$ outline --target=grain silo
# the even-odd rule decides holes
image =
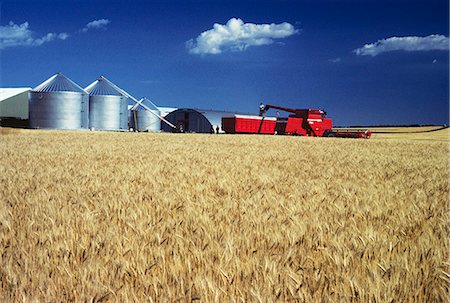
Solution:
[[[128,130],[128,112],[127,97],[122,90],[103,77],[98,77],[100,78],[84,89],[89,93],[89,126],[91,129],[106,130]]]
[[[31,128],[58,129],[81,129],[88,128],[89,100],[87,93],[82,88],[66,77],[59,72],[29,92],[29,120]]]
[[[131,108],[131,127],[136,130],[141,131],[159,132],[161,129],[161,125],[160,112],[147,98],[143,98]],[[151,107],[156,108],[151,110]]]

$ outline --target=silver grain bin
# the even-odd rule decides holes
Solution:
[[[83,89],[61,73],[58,73],[53,76],[29,92],[29,122],[31,128],[56,129],[84,129],[88,128],[89,120],[88,112],[89,110],[89,99],[87,94]]]
[[[131,127],[136,130],[141,131],[159,132],[161,129],[160,111],[156,109],[150,109],[153,105],[148,99],[144,98],[140,100],[140,103],[136,103],[131,109],[130,114],[131,112]],[[146,106],[142,106],[143,103]]]
[[[89,93],[89,126],[91,129],[102,130],[128,130],[128,111],[127,98],[122,90],[108,80],[101,76],[99,79],[95,81],[84,89]]]

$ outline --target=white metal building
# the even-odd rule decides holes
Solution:
[[[31,88],[28,87],[24,88],[0,88],[0,118],[10,118],[21,119],[25,120],[29,118],[29,113],[28,94]]]

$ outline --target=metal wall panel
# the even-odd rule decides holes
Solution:
[[[31,128],[58,129],[78,129],[87,128],[88,121],[87,114],[88,114],[87,110],[89,101],[86,95],[82,93],[72,92],[29,92],[29,120]]]
[[[90,96],[89,99],[89,124],[91,129],[106,130],[111,130],[128,129],[127,105],[127,101],[126,97],[122,96],[108,96]]]
[[[81,128],[85,129],[89,128],[89,96],[84,94],[83,93],[82,102],[82,123]]]
[[[2,90],[15,90],[21,93],[7,95],[8,96],[0,101],[0,118],[2,117],[6,118],[7,117],[22,119],[29,119],[28,101],[28,97],[29,89],[21,91],[16,89],[4,89],[0,88],[0,98],[5,97],[2,94]]]
[[[124,130],[128,130],[128,112],[129,114],[128,107],[128,98],[124,97],[123,96],[123,100],[121,104],[120,117],[120,129]]]

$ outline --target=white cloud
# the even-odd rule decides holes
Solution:
[[[61,33],[57,35],[58,39],[65,40],[70,36],[66,33]]]
[[[44,36],[40,38],[33,38],[33,32],[29,28],[29,23],[25,22],[19,25],[14,23],[11,20],[8,25],[0,26],[0,49],[4,49],[9,47],[24,46],[39,46],[43,44],[57,39],[61,40],[65,40],[70,36],[66,33],[48,33]]]
[[[279,39],[288,37],[298,32],[291,24],[286,22],[279,24],[262,24],[244,23],[240,18],[232,18],[224,25],[215,23],[213,28],[201,33],[196,39],[192,39],[186,42],[186,46],[191,54],[219,54],[225,51],[243,51],[252,46],[258,46],[272,44],[274,39]]]
[[[366,55],[375,56],[381,53],[385,52],[401,50],[408,51],[417,51],[440,50],[449,50],[449,38],[445,36],[436,34],[423,37],[412,36],[402,37],[392,37],[385,39],[379,40],[375,43],[367,44],[360,48],[353,50],[358,55]]]
[[[91,29],[106,29],[106,27],[111,21],[107,19],[101,19],[97,20],[94,20],[88,23],[87,24],[82,30],[82,32],[86,32]]]
[[[334,59],[329,59],[328,61],[333,63],[337,63],[341,62],[341,58],[332,58]]]

